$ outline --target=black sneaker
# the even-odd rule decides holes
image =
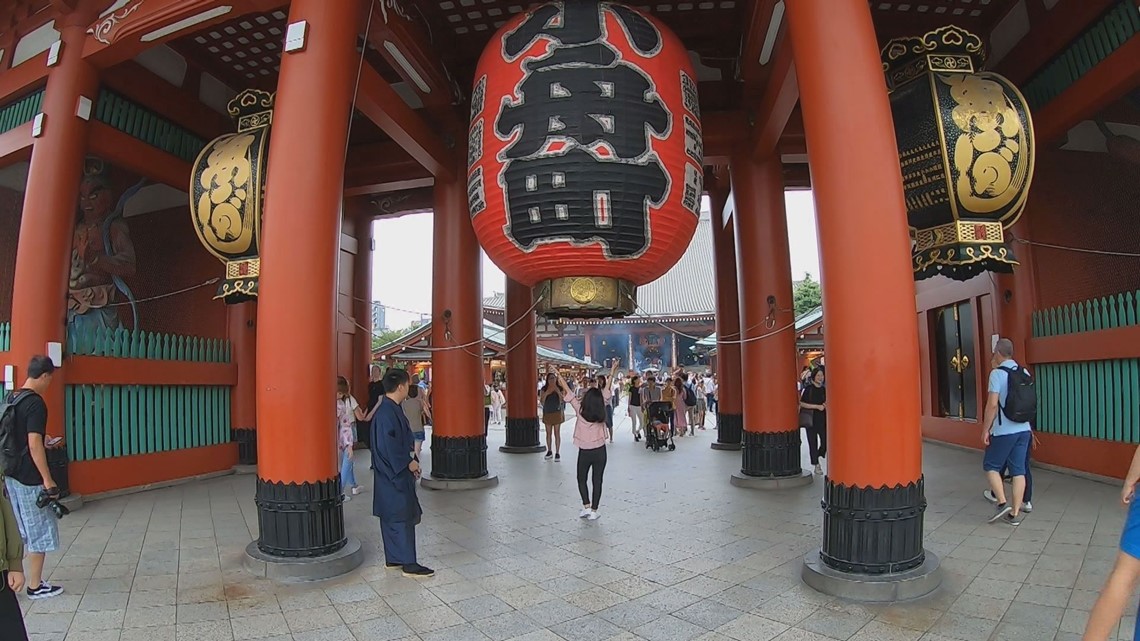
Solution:
[[[556,462],[560,462],[560,454],[555,454],[554,457],[554,461]]]
[[[1024,514],[1019,514],[1015,516],[1011,513],[1004,516],[1003,519],[1004,522],[1012,526],[1017,526],[1021,524],[1023,519]]]
[[[435,571],[419,564],[409,564],[403,566],[403,576],[415,578],[428,578],[434,576]]]
[[[994,515],[988,519],[988,523],[994,523],[1008,514],[1012,512],[1012,507],[1005,503],[996,506]]]
[[[545,460],[550,460],[553,458],[553,454],[551,450],[547,448],[547,451],[544,457]]]
[[[26,594],[29,599],[36,600],[50,598],[58,596],[63,593],[64,589],[60,586],[54,586],[43,581],[36,589],[26,588]]]
[[[401,569],[404,565],[397,563],[385,563],[385,568],[391,570],[397,569]]]

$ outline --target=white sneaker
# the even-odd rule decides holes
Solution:
[[[814,467],[814,474],[817,475],[823,475],[823,472],[821,466],[817,463]]]
[[[580,511],[579,518],[586,518],[591,514],[592,510],[588,507],[585,507]]]
[[[596,511],[592,510],[591,509],[589,513],[585,518],[588,520],[592,520],[590,521],[596,520],[600,518],[600,514]]]
[[[1033,511],[1032,503],[1027,501],[1022,506],[1021,511],[1027,513],[1029,513]]]
[[[352,495],[357,495],[364,491],[362,486],[355,486],[352,490]]]
[[[343,502],[349,502],[351,499],[351,495],[349,494],[344,494],[343,497]]]

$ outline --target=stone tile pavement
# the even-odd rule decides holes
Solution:
[[[470,641],[772,641],[892,641],[1075,640],[1112,562],[1123,517],[1115,487],[1051,472],[1038,472],[1034,511],[1019,528],[984,523],[991,507],[983,500],[979,455],[934,445],[926,445],[927,547],[944,558],[944,588],[921,602],[872,607],[839,601],[812,591],[799,581],[801,558],[819,543],[821,480],[806,488],[770,494],[731,487],[727,477],[739,464],[739,453],[710,450],[715,430],[679,440],[677,452],[654,454],[633,443],[625,423],[611,448],[599,521],[580,521],[569,423],[563,463],[545,462],[540,455],[505,455],[492,448],[489,465],[501,484],[491,491],[455,493],[419,492],[426,515],[417,535],[421,560],[438,571],[434,578],[418,582],[385,570],[369,492],[345,504],[347,528],[364,543],[366,564],[349,576],[318,584],[282,585],[251,577],[242,571],[243,548],[257,534],[252,476],[233,476],[90,503],[63,521],[64,551],[49,557],[50,580],[67,588],[60,598],[24,603],[31,638],[38,641]],[[358,477],[368,479],[366,454],[357,453]],[[1131,639],[1134,616],[1123,620],[1119,637]],[[502,443],[503,431],[492,428],[492,446]]]

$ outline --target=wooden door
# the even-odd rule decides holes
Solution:
[[[938,407],[940,416],[976,421],[978,406],[976,342],[973,304],[967,301],[939,309],[936,318],[934,343],[938,377]]]

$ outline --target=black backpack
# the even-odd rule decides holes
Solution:
[[[1000,408],[999,422],[1002,414],[1013,422],[1026,423],[1035,419],[1037,411],[1037,398],[1035,388],[1035,381],[1024,367],[999,367],[1006,372],[1008,377],[1006,404]]]
[[[684,400],[686,407],[694,407],[697,405],[697,401],[695,393],[692,388],[688,385],[684,385],[684,393],[685,391]]]
[[[28,451],[27,439],[19,439],[16,423],[16,409],[18,404],[34,392],[27,390],[21,390],[7,396],[0,405],[0,473],[9,476],[16,472],[24,456]]]

